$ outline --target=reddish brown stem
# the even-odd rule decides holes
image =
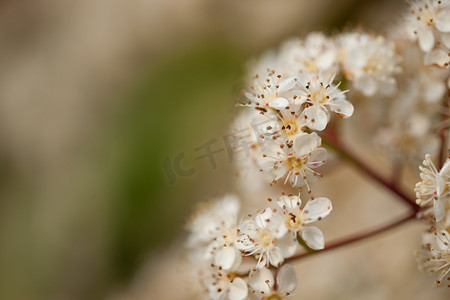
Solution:
[[[360,170],[361,172],[386,188],[394,194],[403,202],[410,206],[414,212],[420,211],[420,207],[415,203],[415,200],[404,193],[398,188],[396,184],[386,180],[378,174],[368,166],[362,161],[355,156],[351,154],[339,140],[334,135],[330,135],[322,134],[324,144],[336,152],[341,158],[346,160],[350,162]]]
[[[447,122],[450,112],[448,111],[442,115],[442,121],[441,119],[442,127],[439,132],[440,145],[439,149],[438,158],[438,169],[441,169],[444,164],[445,161],[447,156],[446,151],[447,153],[447,142],[446,144],[448,127],[445,123]],[[449,95],[446,102],[443,106],[448,110],[450,110],[450,95]]]
[[[416,211],[411,211],[408,215],[400,219],[388,224],[369,231],[350,236],[346,238],[335,241],[328,244],[324,249],[312,252],[307,252],[295,255],[285,260],[285,263],[300,259],[308,256],[341,247],[364,239],[371,237],[389,230],[394,228],[406,222],[415,218],[417,213]]]

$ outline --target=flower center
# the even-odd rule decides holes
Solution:
[[[433,24],[433,20],[437,14],[437,12],[433,9],[427,8],[429,9],[423,9],[423,10],[419,12],[420,21],[424,23],[424,24],[428,26],[432,26]]]
[[[284,121],[283,124],[282,128],[288,136],[292,136],[296,134],[296,133],[300,131],[300,128],[295,120],[287,120],[289,121]]]
[[[448,249],[446,250],[442,253],[442,258],[446,263],[450,263],[450,253]]]
[[[282,300],[286,298],[284,297],[283,297],[277,293],[276,292],[271,295],[267,297],[263,297],[262,300]]]
[[[233,246],[235,239],[236,241],[237,233],[237,229],[235,228],[229,229],[227,228],[223,228],[222,231],[223,235],[222,236],[223,243],[228,245],[229,246]]]
[[[294,156],[289,156],[291,157],[288,157],[287,161],[290,167],[290,169],[296,169],[298,170],[303,168],[304,162],[302,159]]]
[[[265,230],[261,230],[260,233],[259,240],[259,244],[263,245],[263,247],[270,247],[275,241],[269,233]]]
[[[300,212],[296,214],[292,213],[286,214],[286,222],[287,226],[291,228],[296,229],[301,226],[302,222],[302,221],[300,217]]]
[[[328,99],[328,94],[325,88],[326,87],[321,86],[320,87],[311,93],[311,97],[312,102],[319,104],[324,104]]]

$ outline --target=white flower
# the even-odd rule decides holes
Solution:
[[[404,34],[396,33],[397,48],[402,58],[401,64],[402,73],[398,80],[398,88],[396,93],[388,98],[380,99],[382,102],[369,107],[370,111],[361,112],[362,114],[369,113],[373,116],[378,115],[379,121],[385,124],[379,128],[376,138],[386,152],[395,161],[408,160],[408,157],[423,157],[427,153],[435,153],[439,146],[439,138],[436,133],[437,122],[442,118],[435,118],[441,111],[440,104],[446,92],[445,80],[449,77],[448,70],[423,65],[423,53],[416,44],[404,39]],[[384,108],[376,112],[375,106]]]
[[[291,105],[287,108],[282,109],[275,111],[270,111],[266,114],[263,115],[268,118],[264,124],[266,124],[265,128],[258,130],[261,136],[259,136],[263,143],[261,149],[269,148],[274,146],[277,147],[284,144],[292,145],[294,138],[305,130],[307,126],[307,122],[303,113],[299,115],[298,114],[299,107],[296,108]],[[275,141],[276,145],[273,144]]]
[[[201,208],[187,227],[191,232],[187,242],[188,246],[195,252],[198,252],[200,257],[208,261],[225,270],[234,270],[240,265],[242,258],[241,253],[236,247],[236,240],[238,235],[237,228],[237,220],[240,207],[238,199],[232,195],[228,195],[209,206]]]
[[[424,234],[423,239],[423,244],[422,249],[419,253],[419,268],[432,274],[439,274],[435,284],[441,284],[444,278],[449,279],[448,275],[450,272],[450,234],[445,230],[440,230],[439,232],[429,233]]]
[[[417,39],[419,45],[422,51],[427,53],[425,60],[429,63],[433,63],[442,67],[448,66],[449,59],[447,54],[450,50],[450,1],[446,0],[417,0],[410,3],[410,10],[406,17],[406,24],[409,35],[411,36],[413,40]]]
[[[437,222],[441,221],[445,216],[446,212],[449,208],[447,203],[450,195],[449,185],[450,183],[450,159],[447,160],[441,170],[438,171],[431,159],[429,154],[427,154],[423,163],[424,167],[420,166],[419,168],[421,172],[420,176],[422,180],[416,184],[415,190],[418,204],[422,206],[428,206],[433,199],[433,212]]]
[[[309,224],[320,220],[327,216],[332,211],[332,202],[327,198],[317,198],[307,202],[303,209],[301,209],[301,199],[297,196],[281,196],[277,202],[278,206],[282,208],[286,225],[289,231],[296,237],[299,232],[302,238],[308,246],[315,250],[323,249],[325,244],[323,233],[319,228],[312,226],[306,226]]]
[[[374,37],[365,33],[352,32],[340,36],[338,40],[339,48],[339,57],[345,77],[353,81],[354,87],[367,96],[371,96],[380,91],[385,94],[392,94],[395,90],[395,86],[396,82],[394,76],[399,70],[395,54],[394,45],[381,36]]]
[[[307,122],[304,117],[304,114],[298,115],[295,110],[285,109],[281,109],[279,112],[279,122],[281,126],[281,130],[278,131],[283,135],[280,136],[284,137],[284,141],[292,142],[296,136],[304,131],[306,126],[307,126]]]
[[[269,70],[266,75],[260,75],[258,74],[254,76],[249,88],[249,91],[245,91],[244,94],[247,99],[247,102],[243,102],[242,105],[255,107],[263,111],[273,108],[274,109],[280,109],[289,106],[289,101],[286,99],[292,96],[289,92],[295,85],[296,81],[295,77],[291,77],[285,78],[273,70]]]
[[[299,103],[306,103],[306,107],[303,112],[306,117],[308,127],[315,130],[324,130],[330,118],[327,107],[339,116],[344,118],[348,118],[353,114],[354,108],[352,104],[345,98],[345,91],[341,91],[338,86],[333,84],[334,75],[328,79],[323,78],[321,74],[315,73],[317,74],[301,74],[298,81],[301,86],[301,90],[300,97],[295,100]]]
[[[314,132],[312,133],[300,133],[296,135],[291,145],[282,144],[277,148],[275,153],[262,154],[267,160],[261,165],[262,171],[271,172],[274,180],[276,181],[282,178],[285,178],[285,184],[289,179],[292,186],[301,186],[306,184],[309,190],[308,182],[320,174],[312,170],[321,166],[325,161],[327,157],[327,153],[325,149],[321,148],[321,138]]]
[[[232,160],[237,162],[239,169],[243,175],[248,175],[259,170],[258,166],[261,159],[261,151],[264,151],[265,147],[265,139],[277,134],[277,130],[281,130],[279,124],[277,115],[273,110],[263,115],[257,113],[257,110],[249,109],[243,109],[233,123],[231,133],[227,138],[229,150],[232,150]]]
[[[255,292],[262,300],[277,299],[281,300],[286,298],[296,289],[297,285],[297,279],[296,274],[291,264],[286,264],[281,267],[276,277],[276,286],[275,283],[275,279],[272,273],[269,269],[265,268],[260,269],[256,271],[251,275],[250,286]]]
[[[290,67],[293,74],[302,73],[319,73],[330,75],[339,71],[336,55],[336,47],[333,39],[327,37],[322,33],[318,32],[314,32],[307,35],[304,40],[296,38],[287,41],[281,46],[280,55],[280,60]]]
[[[209,269],[205,273],[200,275],[201,284],[204,286],[208,293],[209,299],[220,300],[243,300],[247,298],[248,292],[248,287],[246,282],[241,278],[237,277],[235,273],[224,271],[225,270]]]
[[[385,126],[379,128],[375,138],[377,142],[394,160],[400,161],[412,157],[423,156],[427,153],[435,151],[439,144],[437,136],[434,133],[430,118],[430,114],[425,114],[425,111],[413,111],[405,110],[402,112],[396,109],[393,109]],[[407,95],[401,95],[402,98]]]
[[[291,235],[286,235],[287,229],[284,223],[282,216],[273,212],[269,207],[262,212],[256,215],[255,218],[245,221],[239,226],[240,234],[237,242],[237,246],[240,250],[244,251],[246,255],[255,255],[258,260],[256,267],[261,268],[265,266],[272,265],[278,267],[284,260],[284,259],[293,255],[297,247],[297,241],[293,239]]]

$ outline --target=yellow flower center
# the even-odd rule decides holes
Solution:
[[[290,167],[290,169],[302,169],[303,167],[303,160],[294,156],[289,156],[287,160],[288,163]]]
[[[272,294],[271,295],[267,297],[263,297],[262,300],[282,300],[286,298],[282,296],[277,293],[274,293]]]
[[[301,128],[296,120],[283,120],[283,126],[282,128],[288,136],[293,136],[300,131],[301,131]]]
[[[448,249],[446,250],[442,253],[442,259],[447,263],[449,263],[450,261],[450,253]]]
[[[261,230],[260,232],[259,241],[264,247],[269,247],[275,241],[269,233],[265,230]]]
[[[320,86],[318,90],[316,90],[311,93],[311,98],[312,102],[320,104],[324,104],[327,100],[328,94],[326,89],[324,86]]]
[[[302,221],[300,217],[300,212],[301,212],[300,210],[298,214],[291,213],[287,214],[286,215],[286,222],[287,226],[293,229],[296,229],[302,225]]]

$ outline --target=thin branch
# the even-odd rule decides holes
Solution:
[[[415,218],[417,213],[416,211],[411,211],[409,214],[402,218],[393,222],[375,229],[365,232],[350,236],[346,238],[335,241],[328,244],[324,249],[311,252],[302,253],[291,257],[286,259],[285,263],[300,259],[308,256],[327,251],[337,248],[359,241],[379,234],[394,228],[406,222]]]
[[[386,188],[394,194],[398,196],[401,201],[407,204],[416,212],[420,210],[420,206],[415,203],[415,199],[413,199],[404,193],[393,183],[386,180],[369,167],[364,162],[353,155],[347,150],[341,142],[340,142],[332,135],[322,134],[324,146],[327,146],[336,152],[341,158],[346,160],[350,162],[366,175]]]
[[[444,164],[445,161],[447,156],[447,142],[446,144],[447,139],[448,127],[445,123],[448,121],[450,113],[450,94],[447,98],[446,102],[444,105],[445,109],[446,107],[446,111],[447,112],[443,113],[441,122],[442,126],[441,130],[439,132],[440,145],[439,149],[438,158],[438,168],[441,169]]]

